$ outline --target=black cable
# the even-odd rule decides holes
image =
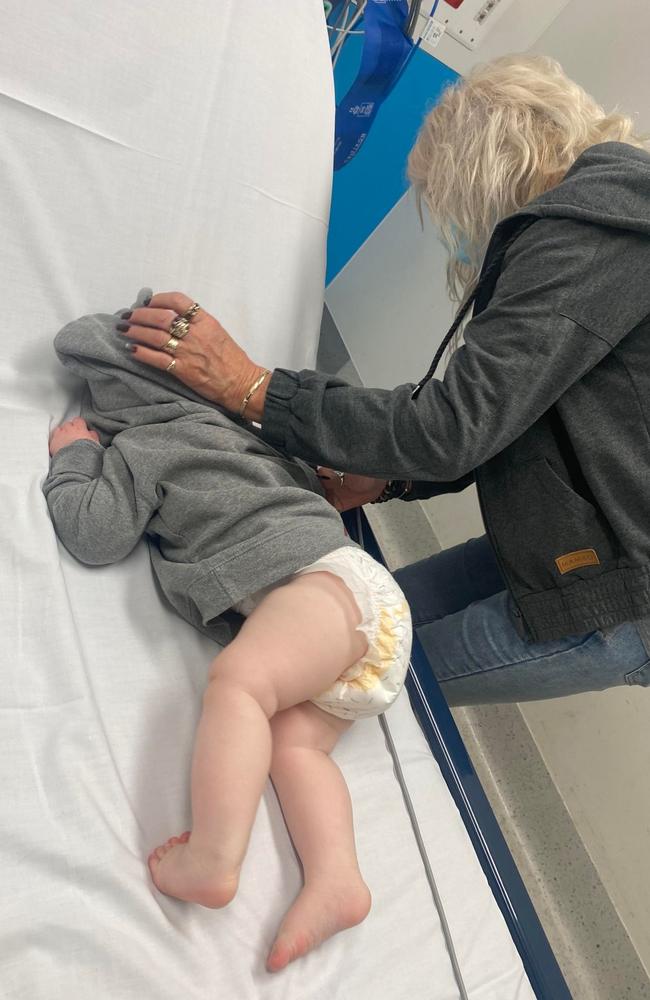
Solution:
[[[535,221],[536,216],[524,216],[518,223],[514,231],[498,252],[486,269],[482,272],[476,285],[459,310],[451,327],[443,339],[426,374],[417,384],[411,395],[411,399],[417,398],[421,389],[432,377],[449,342],[458,329],[479,294],[501,268],[505,254],[521,233],[525,229]]]
[[[404,33],[407,37],[412,38],[419,14],[422,0],[411,0],[410,5],[409,12],[404,29]]]

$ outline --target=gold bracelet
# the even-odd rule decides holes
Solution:
[[[261,385],[266,377],[271,374],[270,370],[264,370],[263,374],[252,384],[242,402],[239,412],[239,416],[243,417],[246,408],[252,396]]]

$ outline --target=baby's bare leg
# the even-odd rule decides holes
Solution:
[[[289,831],[303,866],[305,885],[283,920],[267,961],[268,971],[278,971],[334,934],[363,921],[370,907],[370,894],[359,870],[355,846],[351,801],[343,776],[330,755],[339,737],[352,723],[327,713],[311,703],[304,703],[278,713],[271,722],[273,744],[271,774]]]
[[[213,662],[203,701],[203,711],[197,732],[192,770],[193,833],[182,842],[173,837],[149,856],[151,876],[160,890],[176,897],[214,907],[226,905],[234,896],[253,821],[271,765],[271,733],[269,721],[277,712],[302,703],[326,690],[344,670],[364,655],[368,643],[356,626],[362,617],[352,594],[340,578],[326,572],[303,575],[270,592],[245,622],[238,636]]]

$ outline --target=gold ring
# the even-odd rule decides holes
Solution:
[[[163,349],[165,352],[173,354],[176,350],[179,345],[180,341],[176,337],[172,336],[163,347]]]
[[[168,372],[174,371],[173,370],[176,364],[176,360],[175,357],[165,369]]]
[[[197,302],[195,302],[183,313],[181,318],[184,318],[189,323],[193,318],[201,307]]]
[[[188,320],[179,315],[171,324],[169,330],[170,335],[174,336],[179,340],[183,339],[189,331],[189,325]]]

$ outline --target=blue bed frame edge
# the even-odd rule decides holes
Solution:
[[[414,634],[411,662],[406,684],[412,707],[461,815],[487,879],[515,943],[532,987],[538,1000],[573,1000],[544,931],[451,714],[422,647]],[[385,561],[365,513],[361,511],[362,540],[357,537],[356,511],[343,516],[350,537],[361,542],[370,555],[385,566]]]

